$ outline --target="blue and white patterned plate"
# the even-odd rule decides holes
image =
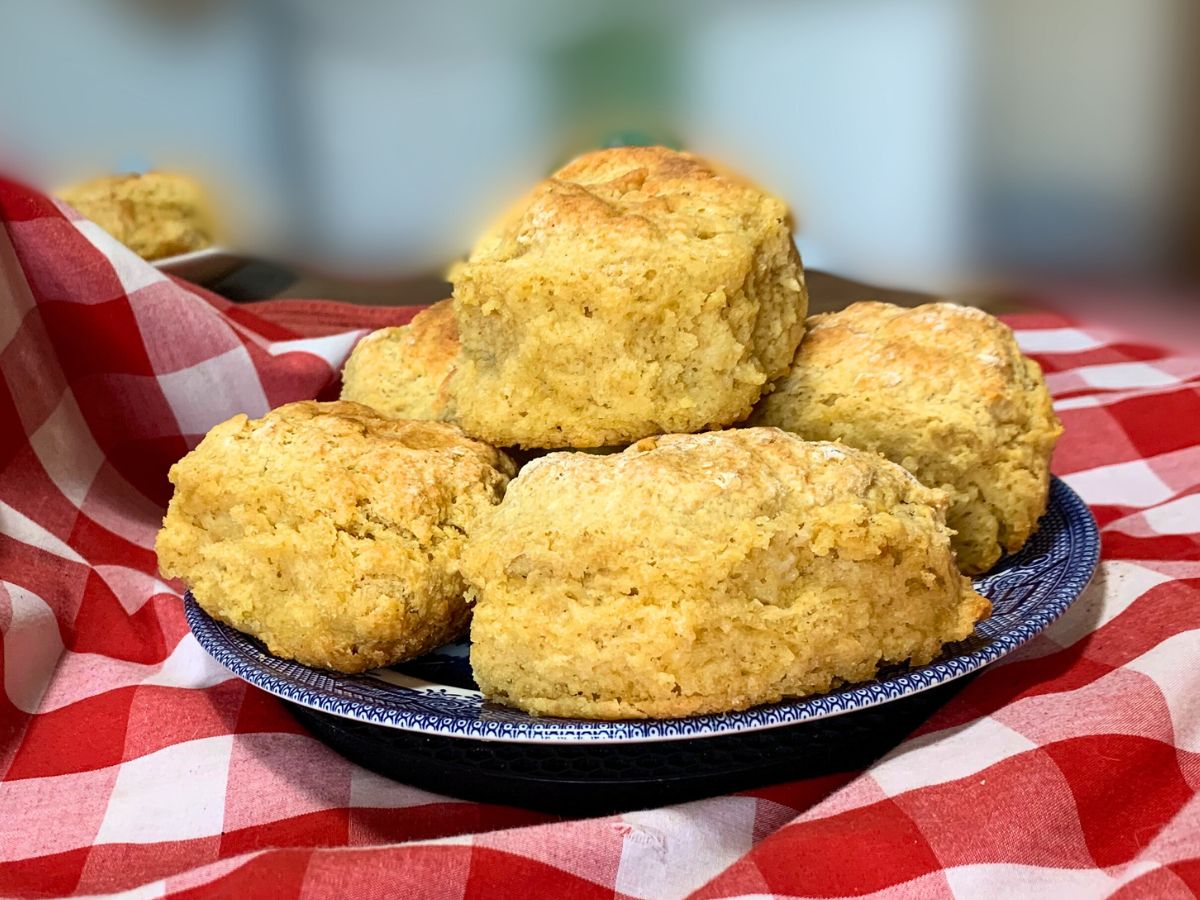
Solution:
[[[1099,537],[1095,520],[1082,500],[1057,478],[1052,484],[1049,507],[1039,530],[1020,552],[1002,561],[990,573],[975,580],[976,588],[993,602],[993,612],[966,641],[950,646],[936,662],[918,668],[894,667],[881,673],[875,681],[844,687],[824,695],[784,701],[739,712],[650,721],[593,721],[536,717],[483,701],[471,678],[467,643],[452,644],[410,663],[355,676],[332,673],[274,657],[258,641],[210,618],[189,595],[185,598],[186,619],[200,644],[217,660],[246,681],[280,697],[324,712],[379,725],[433,734],[488,740],[558,744],[639,742],[727,735],[814,720],[884,703],[966,675],[1002,657],[1044,630],[1079,596],[1091,578],[1099,559]]]

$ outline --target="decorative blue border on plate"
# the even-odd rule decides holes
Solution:
[[[1024,548],[975,581],[976,588],[993,602],[993,612],[967,640],[948,648],[938,661],[913,669],[897,667],[882,673],[876,681],[844,687],[824,695],[783,701],[738,712],[662,720],[596,721],[536,717],[488,702],[468,683],[464,645],[451,645],[413,663],[356,677],[329,672],[270,656],[260,642],[210,618],[189,594],[185,597],[185,614],[195,638],[214,658],[244,680],[284,699],[332,714],[384,726],[446,736],[531,743],[623,743],[728,735],[809,721],[881,704],[967,675],[1013,651],[1049,626],[1085,589],[1099,563],[1100,543],[1097,525],[1088,507],[1066,484],[1056,478],[1052,482],[1048,509],[1039,529]]]

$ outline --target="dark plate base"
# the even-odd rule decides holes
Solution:
[[[677,803],[805,778],[862,769],[889,751],[959,690],[970,679],[960,679],[886,704],[811,722],[732,736],[644,743],[551,745],[476,740],[429,735],[372,725],[287,703],[292,714],[320,740],[352,761],[387,777],[430,791],[469,800],[514,806],[568,816],[599,815]]]

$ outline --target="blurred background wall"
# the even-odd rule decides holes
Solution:
[[[316,0],[51,0],[41,3],[0,0],[0,165],[50,187],[105,171],[163,167],[195,172],[223,195],[237,250],[297,256],[320,265],[366,273],[437,269],[466,249],[478,228],[516,192],[578,151],[612,141],[660,141],[722,158],[793,204],[806,264],[862,279],[936,290],[996,274],[1170,279],[1196,273],[1200,211],[1200,17],[1195,0],[614,0],[601,4],[565,4],[551,0],[323,3]]]

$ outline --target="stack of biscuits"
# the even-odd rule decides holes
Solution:
[[[157,546],[163,573],[184,578],[209,614],[262,640],[272,653],[336,671],[357,672],[413,658],[470,629],[472,670],[485,697],[535,714],[607,719],[669,717],[734,710],[871,679],[881,664],[930,662],[991,612],[969,581],[1028,540],[1046,506],[1051,452],[1061,430],[1037,365],[1022,356],[1008,327],[980,311],[941,302],[909,310],[871,301],[812,319],[785,205],[752,184],[692,155],[659,148],[621,148],[585,154],[537,186],[494,225],[452,271],[453,297],[424,310],[410,324],[365,336],[346,363],[341,402],[289,404],[254,422],[241,415],[217,427],[170,472],[175,491]]]

